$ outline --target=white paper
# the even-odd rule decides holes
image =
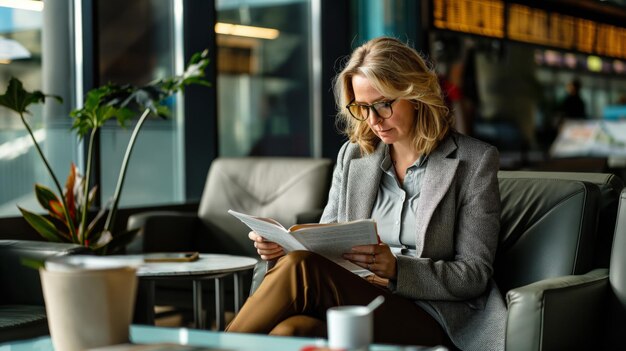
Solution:
[[[288,252],[299,250],[306,250],[306,248],[291,235],[289,233],[282,225],[274,221],[276,224],[270,223],[263,219],[241,213],[231,210],[227,212],[240,220],[250,228],[267,240],[278,244],[284,248]]]
[[[363,220],[327,225],[314,225],[307,227],[295,226],[289,229],[296,228],[291,232],[274,220],[267,218],[256,217],[230,210],[230,214],[236,217],[253,230],[266,239],[280,245],[288,252],[296,250],[306,250],[315,252],[333,261],[343,267],[361,276],[372,273],[351,262],[342,258],[342,254],[350,252],[352,247],[361,245],[378,244],[378,238],[376,224],[373,220]]]

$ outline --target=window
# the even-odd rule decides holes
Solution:
[[[45,104],[34,105],[30,110],[31,114],[27,118],[43,150],[59,180],[63,183],[68,174],[71,162],[76,160],[77,141],[70,129],[72,121],[69,117],[74,91],[72,76],[71,53],[69,49],[68,18],[57,18],[59,12],[69,17],[68,3],[59,1],[47,2],[45,9],[42,2],[15,0],[0,6],[0,91],[5,92],[10,77],[15,77],[21,80],[28,91],[38,90],[62,96],[65,101],[61,104],[51,100]],[[0,107],[0,178],[2,182],[0,193],[0,217],[20,215],[16,205],[35,211],[43,211],[36,201],[34,190],[34,183],[40,183],[53,188],[53,183],[33,145],[31,140],[18,115],[7,109]],[[44,28],[44,16],[56,17],[54,21],[48,21]]]
[[[217,22],[216,26],[218,53],[218,90],[219,156],[312,156],[312,129],[313,115],[311,107],[311,76],[310,1],[298,0],[267,0],[255,1],[233,0],[217,0]]]
[[[16,0],[0,7],[0,89],[4,92],[11,76],[19,78],[28,90],[37,90],[61,96],[64,100],[63,105],[50,100],[46,104],[33,106],[28,119],[43,150],[63,186],[72,162],[83,167],[81,146],[71,130],[72,120],[68,114],[76,105],[74,55],[72,1],[50,1],[34,7],[27,7],[34,2]],[[137,0],[132,2],[115,0],[92,0],[96,15],[94,31],[97,37],[95,78],[98,85],[109,82],[141,84],[175,74],[176,52],[175,48],[176,39],[174,8],[182,1],[158,0]],[[125,206],[183,202],[184,198],[184,180],[182,120],[179,105],[175,96],[169,101],[173,117],[165,121],[154,118],[146,122],[138,138],[129,167],[120,205]],[[0,178],[3,184],[0,194],[0,216],[19,216],[16,204],[33,211],[44,212],[36,201],[33,185],[38,182],[56,190],[17,114],[0,107]],[[113,195],[122,158],[133,127],[121,128],[112,121],[101,130],[98,183],[103,205]]]
[[[175,46],[176,40],[174,7],[177,1],[165,0],[98,0],[97,4],[98,68],[98,83],[103,84],[109,82],[140,85],[175,74],[176,51]],[[121,206],[154,205],[168,203],[179,203],[184,201],[183,130],[183,122],[177,99],[172,97],[169,106],[173,116],[167,120],[151,117],[144,125],[138,137],[129,165],[125,183],[120,202]],[[130,125],[125,129],[119,127],[115,120],[101,130],[100,140],[101,154],[101,186],[103,203],[113,196],[121,163],[134,126]]]

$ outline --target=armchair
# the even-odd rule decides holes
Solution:
[[[517,289],[510,290],[507,297],[530,323],[542,325],[541,335],[535,336],[536,342],[544,345],[543,350],[572,349],[607,350],[622,350],[626,344],[624,333],[626,327],[626,189],[620,195],[617,219],[609,269],[600,268],[583,275],[574,275],[553,279],[549,279]]]
[[[546,315],[542,305],[548,299],[560,299],[555,295],[538,296],[531,293],[519,294],[533,290],[533,286],[541,285],[548,281],[560,281],[560,276],[577,275],[577,279],[606,260],[606,248],[601,244],[613,236],[611,229],[612,223],[598,222],[598,217],[604,221],[614,218],[617,207],[618,195],[624,185],[620,179],[609,174],[537,172],[499,172],[499,178],[502,204],[501,237],[495,264],[495,278],[502,292],[507,295],[508,316],[506,330],[506,350],[537,350],[566,349],[571,346],[575,349],[582,347],[573,339],[569,341],[557,340],[545,334],[548,328],[567,329],[566,325],[572,321],[565,317],[560,326],[554,325],[554,316]],[[556,315],[569,313],[578,308],[562,298],[559,311],[551,310]]]
[[[249,229],[238,220],[227,213],[229,209],[261,216],[272,217],[287,227],[306,219],[312,219],[322,211],[326,201],[332,170],[332,162],[326,159],[290,158],[219,158],[214,160],[209,171],[197,213],[151,212],[130,216],[128,223],[128,228],[141,228],[136,239],[128,247],[129,252],[177,251],[184,250],[245,255],[256,257],[256,253],[247,236]]]
[[[140,228],[138,235],[128,248],[128,253],[166,251],[194,251],[243,255],[258,258],[255,248],[248,238],[249,229],[234,217],[227,213],[228,209],[261,216],[272,217],[287,227],[297,223],[317,221],[326,203],[332,172],[332,163],[329,159],[253,157],[255,158],[219,158],[213,161],[209,171],[197,213],[163,212],[150,212],[131,216],[127,224],[128,228]],[[157,288],[157,304],[175,302],[174,305],[182,305],[186,301],[176,297],[177,293],[172,289],[163,290],[164,283],[158,283]],[[261,280],[265,271],[265,264],[261,262],[255,272],[255,280]]]
[[[600,268],[583,275],[573,275],[542,281],[509,291],[507,298],[519,321],[532,326],[538,332],[528,336],[534,340],[534,344],[544,350],[580,349],[609,350],[625,349],[626,341],[624,334],[626,326],[626,189],[620,195],[618,215],[616,224],[609,269]],[[522,350],[517,344],[507,340],[507,349]]]
[[[90,251],[84,247],[72,244],[14,240],[0,240],[0,292],[0,342],[29,338],[48,334],[48,328],[44,300],[38,270],[22,265],[22,259],[30,259],[40,261],[57,256],[84,253]]]

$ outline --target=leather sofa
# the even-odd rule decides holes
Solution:
[[[626,338],[623,333],[626,329],[626,189],[621,194],[617,221],[610,260],[610,267],[595,269],[584,275],[572,275],[545,280],[509,291],[508,300],[514,301],[516,310],[520,311],[517,318],[525,324],[539,326],[536,333],[528,336],[533,342],[533,349],[550,350],[626,350]],[[507,341],[507,349],[514,350],[528,349],[515,344],[509,345]]]
[[[494,277],[501,291],[507,298],[508,316],[506,330],[506,350],[563,350],[572,344],[550,345],[548,341],[540,339],[544,326],[540,318],[533,318],[528,314],[527,305],[521,306],[519,300],[507,292],[512,289],[522,289],[526,285],[552,278],[570,275],[582,275],[606,261],[606,248],[599,244],[612,239],[619,194],[623,187],[622,180],[612,174],[560,172],[500,171],[498,177],[502,206],[500,240],[494,267]],[[255,287],[260,282],[258,278],[254,283]]]
[[[24,259],[42,262],[51,257],[66,255],[87,253],[89,250],[81,246],[72,244],[43,242],[37,241],[7,240],[0,240],[0,343],[6,341],[30,338],[48,334],[48,328],[44,302],[38,270],[24,264]]]
[[[612,174],[591,173],[514,171],[499,171],[498,176],[502,207],[500,240],[494,268],[494,275],[500,289],[504,293],[513,288],[551,277],[573,274],[583,274],[596,267],[603,267],[608,260],[610,246],[605,244],[612,241],[619,194],[624,185],[621,179]],[[257,272],[253,286],[253,290],[260,282],[262,275]]]
[[[556,340],[545,334],[547,328],[567,329],[567,322],[560,326],[552,324],[554,316],[546,316],[541,306],[546,301],[534,293],[519,294],[530,286],[563,276],[584,274],[606,261],[603,243],[613,237],[612,227],[614,226],[617,201],[623,186],[621,179],[609,174],[533,172],[499,172],[499,178],[502,203],[501,236],[495,264],[495,279],[507,299],[508,315],[506,331],[506,350],[551,350],[580,349],[583,344],[562,340]],[[572,310],[578,307],[569,305]],[[609,221],[602,223],[598,219]],[[565,311],[553,312],[559,314]]]
[[[494,276],[503,294],[513,289],[517,291],[527,285],[553,278],[570,275],[581,275],[608,262],[608,244],[612,241],[618,198],[624,182],[610,174],[509,171],[501,171],[498,175],[502,206],[500,244],[494,265]],[[249,196],[240,190],[240,173],[229,167],[236,175],[229,176],[222,170],[221,159],[211,167],[199,212],[187,216],[185,225],[178,224],[180,214],[141,215],[131,218],[129,228],[141,227],[140,237],[144,251],[168,249],[223,252],[256,256],[256,252],[247,239],[248,228],[233,221],[225,211],[230,208],[245,212],[278,217],[281,222],[287,225],[297,222],[295,211],[289,211],[291,219],[279,217],[286,208],[277,208],[274,215],[245,204]],[[538,320],[528,323],[527,309],[513,293],[507,295],[509,312],[506,338],[507,350],[544,350],[547,344],[540,336],[543,326]],[[318,181],[306,184],[314,187],[317,203],[309,208],[297,209],[308,211],[323,206],[328,188],[327,178],[331,172],[330,161],[317,165],[325,170],[317,174]],[[257,183],[272,189],[278,186],[272,176],[268,176],[266,181]],[[259,265],[256,270],[255,285],[262,279],[265,266]],[[213,183],[213,177],[222,178],[218,184]],[[230,201],[227,205],[220,205],[225,197]],[[288,196],[298,196],[299,190]]]

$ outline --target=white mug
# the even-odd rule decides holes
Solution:
[[[333,349],[356,350],[367,350],[373,338],[373,313],[365,306],[340,306],[327,309],[328,344],[329,348]]]

